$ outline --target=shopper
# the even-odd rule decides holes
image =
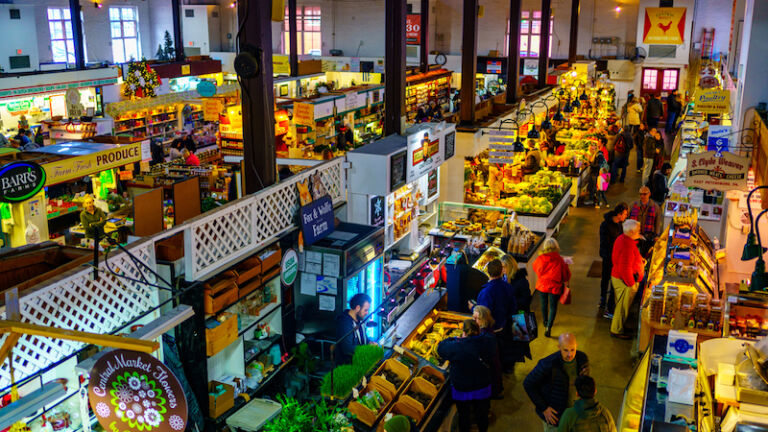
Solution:
[[[600,170],[600,173],[598,177],[597,184],[597,198],[596,202],[595,207],[599,209],[601,201],[603,202],[605,207],[608,208],[609,204],[605,195],[605,193],[608,189],[611,179],[611,175],[607,167],[603,166]]]
[[[365,345],[369,343],[365,329],[365,322],[363,321],[369,313],[371,302],[371,298],[367,295],[363,293],[357,293],[349,301],[350,310],[348,309],[338,316],[336,320],[336,343],[334,351],[334,358],[337,365],[346,364],[351,363],[353,354],[357,345]]]
[[[509,306],[509,314],[514,315],[520,313],[529,313],[532,297],[529,282],[527,278],[527,270],[524,268],[519,268],[517,263],[510,255],[506,255],[501,259],[504,265],[506,277],[511,289],[508,293],[508,297],[514,300],[515,304]],[[519,362],[524,362],[526,357],[532,359],[530,347],[530,342],[525,341],[513,340],[512,323],[509,319],[507,333],[508,337],[503,346],[504,350],[501,354],[502,364],[506,372],[513,372],[515,364]]]
[[[620,132],[617,135],[614,146],[614,158],[611,167],[611,185],[617,181],[624,183],[626,175],[627,167],[629,163],[629,153],[633,146],[633,139],[629,129],[626,126],[621,128]]]
[[[645,115],[646,115],[646,123],[649,129],[657,128],[660,118],[663,117],[664,113],[663,105],[662,104],[655,94],[651,94],[647,104]]]
[[[656,155],[660,154],[663,144],[660,133],[653,127],[645,137],[643,143],[643,166],[642,185],[647,185],[649,181],[651,173],[653,172],[654,162]]]
[[[642,238],[640,231],[641,227],[640,222],[630,219],[623,223],[623,234],[616,239],[612,252],[612,266],[611,279],[615,296],[615,305],[614,314],[611,325],[611,336],[622,339],[629,339],[632,337],[625,332],[624,325],[631,304],[638,289],[639,283],[643,278],[645,262],[641,255],[636,243],[637,240]]]
[[[574,406],[566,409],[560,420],[558,428],[558,432],[616,432],[616,426],[610,411],[596,400],[596,388],[594,379],[589,376],[578,376],[575,381],[574,386],[579,399],[575,401]]]
[[[665,132],[668,136],[673,133],[675,129],[675,124],[682,110],[682,105],[678,98],[677,90],[673,90],[667,97],[667,116],[665,128]]]
[[[189,152],[193,153],[197,150],[197,146],[192,134],[190,133],[185,136],[183,140],[183,147],[190,151]]]
[[[637,173],[642,173],[644,158],[643,152],[644,148],[644,141],[646,133],[646,129],[645,125],[641,123],[633,131],[633,140],[634,146],[636,150],[636,163]]]
[[[522,168],[523,174],[535,174],[540,170],[541,166],[541,159],[542,157],[540,152],[537,148],[534,140],[530,139],[527,144],[528,144],[528,149],[526,154],[525,161]]]
[[[610,286],[612,263],[612,252],[615,241],[623,232],[622,225],[628,216],[628,206],[624,201],[615,206],[613,210],[608,212],[604,215],[604,219],[599,228],[599,236],[600,240],[599,249],[599,253],[602,260],[602,268],[600,298],[599,309],[598,314],[602,314],[607,318],[612,318],[615,306],[613,293]]]
[[[493,328],[497,334],[502,332],[505,327],[510,306],[516,307],[514,300],[508,298],[507,293],[511,291],[509,284],[503,280],[503,267],[502,262],[498,259],[494,259],[489,262],[486,268],[489,277],[489,281],[484,285],[478,295],[476,303],[470,302],[469,307],[472,311],[475,305],[479,305],[487,307],[490,311],[495,322]]]
[[[200,166],[200,162],[198,157],[195,154],[185,147],[185,148],[182,149],[182,157],[185,161],[185,165],[192,166]]]
[[[643,111],[643,107],[640,99],[633,96],[628,100],[627,106],[627,110],[626,121],[630,128],[634,133],[641,123],[641,118]]]
[[[175,138],[172,142],[169,151],[169,158],[171,161],[182,158],[182,150],[184,147],[183,140],[179,138]]]
[[[564,333],[559,337],[558,342],[559,351],[541,359],[525,379],[523,385],[526,392],[533,403],[537,414],[543,420],[544,432],[556,432],[560,417],[566,409],[574,405],[575,399],[575,381],[579,375],[589,375],[589,363],[587,354],[577,350],[578,346],[575,336],[570,333]]]
[[[651,199],[658,205],[660,209],[663,209],[664,202],[669,192],[668,183],[668,179],[672,171],[671,163],[665,162],[660,169],[655,172],[651,180]]]
[[[571,275],[569,267],[560,254],[560,248],[558,243],[555,239],[550,237],[543,242],[541,253],[533,263],[533,269],[537,276],[536,286],[535,287],[540,299],[543,322],[545,329],[545,336],[550,338],[552,329],[557,310],[559,299],[568,283],[570,279]]]
[[[588,156],[590,164],[589,180],[588,181],[588,197],[592,199],[593,204],[597,203],[597,182],[600,170],[603,166],[607,166],[607,160],[603,151],[596,148],[592,144],[589,148]]]
[[[484,432],[488,431],[491,389],[491,368],[490,363],[496,349],[493,339],[487,335],[481,335],[479,327],[475,321],[468,319],[463,322],[463,334],[461,338],[448,338],[439,343],[437,347],[437,353],[443,359],[449,361],[450,367],[450,380],[453,399],[457,407],[460,432],[470,432],[472,423],[471,416],[472,412],[479,432]]]
[[[647,186],[642,186],[639,191],[639,200],[634,202],[630,208],[629,218],[640,222],[641,226],[641,234],[644,238],[640,245],[640,251],[643,256],[647,256],[653,245],[657,237],[661,234],[663,223],[663,215],[660,207],[650,200],[651,192]]]
[[[496,336],[493,330],[494,322],[493,318],[489,309],[484,306],[478,305],[473,308],[473,319],[478,325],[480,329],[480,334],[492,337],[496,343]],[[503,399],[503,382],[502,367],[500,359],[500,354],[498,350],[498,341],[497,343],[497,352],[493,357],[491,363],[491,383],[492,389],[491,394],[493,399]]]

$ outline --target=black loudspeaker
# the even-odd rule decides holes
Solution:
[[[234,68],[238,76],[246,79],[255,77],[260,73],[260,69],[258,51],[244,47],[242,52],[238,53],[234,61]]]

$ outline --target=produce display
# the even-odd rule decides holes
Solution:
[[[527,255],[529,251],[537,245],[543,236],[540,234],[536,234],[521,224],[517,221],[511,218],[507,220],[502,228],[502,237],[510,237],[506,251],[514,255]]]
[[[361,380],[363,376],[367,375],[382,358],[384,353],[383,348],[377,345],[361,345],[356,347],[353,358],[352,364],[338,366],[324,377],[321,386],[321,392],[324,396],[341,398],[345,398],[351,391]]]
[[[380,392],[376,390],[372,390],[358,398],[356,401],[364,406],[370,410],[376,413],[380,412],[385,406],[385,402]]]
[[[434,311],[428,315],[414,333],[407,338],[403,345],[417,354],[423,357],[431,363],[438,366],[442,361],[436,352],[437,345],[443,340],[449,337],[460,337],[462,333],[461,328],[462,321],[470,317],[466,315],[444,312]]]
[[[542,169],[535,174],[526,176],[525,181],[516,182],[514,177],[505,177],[499,181],[498,176],[499,169],[493,166],[489,166],[489,180],[486,184],[483,180],[482,172],[476,178],[474,190],[465,190],[465,202],[505,207],[520,213],[549,214],[565,193],[570,190],[571,180],[561,172]],[[510,172],[505,167],[503,171]]]

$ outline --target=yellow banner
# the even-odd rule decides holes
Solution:
[[[706,114],[722,114],[730,111],[730,93],[728,90],[710,89],[699,89],[695,92],[694,99],[694,111]]]
[[[207,98],[203,100],[203,112],[205,121],[219,121],[219,115],[222,111],[224,107],[224,103],[222,99],[216,98]]]
[[[273,74],[279,74],[290,75],[290,68],[289,57],[286,55],[273,54],[272,58],[273,62]]]
[[[312,126],[315,124],[314,109],[314,105],[310,103],[306,103],[296,102],[293,108],[293,120],[294,124],[306,126]]]
[[[68,158],[42,165],[46,173],[46,181],[45,186],[47,186],[81,178],[87,175],[97,173],[109,169],[132,163],[141,162],[141,153],[140,142],[116,146],[111,149],[88,155]]]
[[[666,44],[679,45],[684,43],[684,36],[686,20],[686,8],[645,8],[645,15],[643,35],[643,44]]]

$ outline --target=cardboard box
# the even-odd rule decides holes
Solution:
[[[209,416],[212,418],[216,418],[234,407],[234,387],[228,384],[219,382],[219,381],[213,381],[209,382],[209,392],[208,396],[209,404]],[[216,387],[221,386],[225,389],[225,393],[215,396],[212,393]]]

